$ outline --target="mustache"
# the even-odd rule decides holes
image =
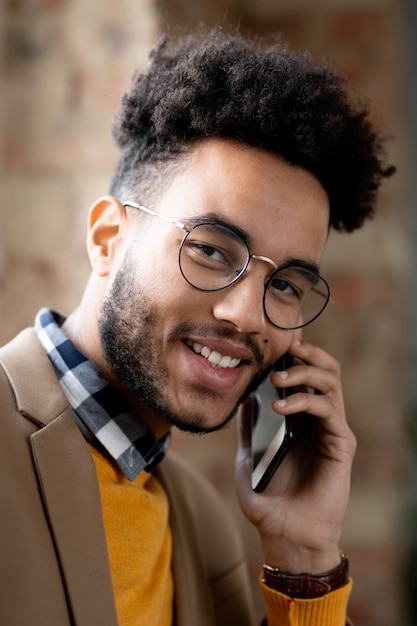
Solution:
[[[180,336],[191,334],[196,334],[202,337],[212,337],[232,340],[236,343],[242,345],[250,351],[258,368],[264,368],[264,356],[257,342],[250,336],[237,333],[232,330],[221,325],[205,324],[188,322],[184,322],[176,326],[171,332],[169,336],[169,342],[174,341]]]

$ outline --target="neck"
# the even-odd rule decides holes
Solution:
[[[84,315],[84,307],[82,302],[79,308],[69,315],[65,321],[62,328],[78,350],[93,362],[102,377],[121,394],[135,413],[139,416],[141,421],[152,433],[156,439],[159,439],[167,433],[171,427],[148,408],[136,395],[121,384],[117,376],[112,369],[106,358],[101,344],[98,323],[98,316]]]

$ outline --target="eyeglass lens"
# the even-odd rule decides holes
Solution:
[[[180,269],[185,279],[193,286],[201,290],[212,291],[223,289],[240,278],[248,266],[250,259],[250,253],[245,243],[236,232],[217,224],[203,224],[195,227],[185,236],[180,247],[179,258]],[[309,323],[319,315],[325,307],[329,299],[329,289],[327,283],[317,274],[302,267],[295,266],[273,271],[266,285],[264,295],[264,309],[267,316],[274,325],[284,329],[291,329],[303,326]]]
[[[210,291],[224,288],[237,280],[247,267],[249,260],[249,252],[246,246],[239,236],[231,230],[219,225],[211,224],[198,225],[184,238],[180,251],[180,268],[187,281],[197,288]]]

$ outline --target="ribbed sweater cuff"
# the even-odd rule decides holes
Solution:
[[[345,626],[347,605],[352,587],[352,580],[342,587],[319,598],[311,599],[293,599],[269,588],[260,580],[260,584],[262,593],[267,604],[267,620],[268,626]]]

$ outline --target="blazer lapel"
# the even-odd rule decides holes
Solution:
[[[155,473],[161,481],[168,495],[170,503],[170,524],[173,540],[173,561],[176,626],[196,625],[201,626],[215,626],[215,619],[211,592],[205,572],[205,564],[201,562],[200,554],[193,531],[193,523],[189,516],[189,501],[185,495],[184,485],[178,483],[178,473],[171,465],[169,454],[156,469]]]
[[[94,464],[85,441],[75,422],[67,401],[60,387],[48,358],[32,329],[26,329],[1,351],[2,362],[12,384],[19,411],[40,428],[31,435],[31,446],[41,494],[56,550],[74,623],[78,626],[90,626],[95,623],[104,626],[117,626],[117,621],[105,535],[101,512],[100,494]]]
[[[60,562],[75,623],[79,626],[90,626],[96,624],[107,626],[118,626],[116,616],[106,542],[101,513],[101,505],[94,464],[84,440],[74,422],[71,412],[67,411],[42,429],[32,435],[31,440],[35,463],[46,511]]]

